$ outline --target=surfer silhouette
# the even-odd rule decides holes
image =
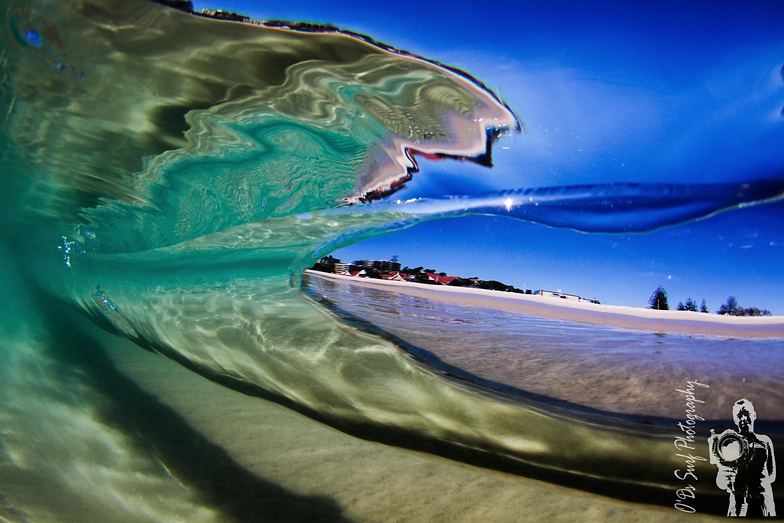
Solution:
[[[716,485],[729,493],[728,516],[776,516],[773,494],[771,485],[776,476],[776,467],[773,446],[769,436],[754,433],[754,424],[756,413],[751,402],[746,399],[740,399],[733,406],[733,418],[739,430],[729,429],[718,435],[712,430],[708,442],[710,454],[710,462],[718,467]]]

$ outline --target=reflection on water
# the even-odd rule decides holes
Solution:
[[[315,512],[279,518],[338,521],[342,510],[330,501],[265,483],[179,420],[178,416],[119,375],[83,328],[62,321],[50,294],[90,317],[98,325],[233,389],[278,402],[353,435],[623,498],[667,505],[677,484],[671,473],[678,464],[666,426],[638,421],[675,415],[647,401],[619,407],[603,396],[577,397],[580,387],[591,387],[614,370],[636,376],[627,383],[606,381],[619,392],[637,389],[648,363],[600,347],[618,333],[579,327],[591,342],[575,347],[565,343],[577,327],[512,316],[470,311],[458,315],[427,304],[387,305],[376,295],[350,305],[371,307],[368,319],[399,339],[343,321],[299,292],[301,269],[335,247],[425,220],[477,213],[499,214],[586,231],[642,231],[736,207],[781,199],[781,178],[712,187],[656,184],[527,189],[424,200],[372,202],[397,190],[417,169],[417,158],[466,160],[490,167],[492,143],[520,127],[515,116],[491,91],[465,74],[343,34],[298,31],[211,21],[140,0],[67,2],[4,3],[2,64],[4,241],[12,253],[2,259],[9,301],[4,301],[0,435],[3,482],[0,517],[13,521],[80,520],[77,504],[87,505],[95,520],[121,506],[128,521],[252,521],[259,513],[221,484],[230,477],[250,496],[282,499],[275,513],[304,501]],[[522,334],[529,340],[522,350],[537,377],[523,383],[481,365],[510,366],[505,343]],[[483,364],[458,349],[454,339],[468,332],[483,339]],[[457,379],[423,360],[400,339],[476,382]],[[667,360],[705,374],[714,361],[675,357]],[[563,373],[583,375],[567,388],[552,385]],[[697,346],[678,342],[656,350],[696,352]],[[441,324],[441,329],[408,336],[424,322]],[[779,386],[768,367],[757,386]],[[661,368],[668,380],[683,380],[685,372]],[[48,506],[32,483],[47,481]],[[194,417],[199,404],[179,405],[183,416]],[[215,467],[198,467],[186,457],[192,454]],[[625,335],[623,343],[637,344],[639,335]],[[545,336],[530,335],[533,327],[548,330]],[[520,391],[507,396],[499,383]],[[701,497],[707,511],[715,495]]]

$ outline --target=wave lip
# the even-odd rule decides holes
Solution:
[[[272,26],[227,23],[194,16],[145,1],[58,2],[41,0],[30,5],[9,7],[4,33],[40,35],[40,48],[21,37],[13,38],[4,62],[9,81],[2,99],[8,114],[5,125],[13,170],[23,175],[10,185],[5,198],[22,212],[15,219],[37,223],[90,221],[103,251],[129,251],[170,245],[244,223],[377,199],[401,187],[417,169],[415,155],[489,161],[489,143],[498,135],[520,128],[517,118],[496,95],[468,74],[350,33],[306,31]]]

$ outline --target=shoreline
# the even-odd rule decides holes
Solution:
[[[437,301],[466,306],[481,307],[560,320],[661,333],[755,339],[760,338],[784,338],[784,316],[741,317],[685,311],[668,310],[664,311],[612,305],[596,304],[585,301],[564,300],[557,297],[511,293],[482,289],[413,283],[351,277],[316,271],[306,270],[302,277],[311,277],[386,290]]]

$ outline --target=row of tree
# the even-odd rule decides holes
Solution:
[[[770,316],[771,312],[766,309],[760,309],[756,307],[744,308],[739,306],[735,296],[730,296],[725,304],[721,305],[717,313],[721,315],[742,316]],[[669,310],[669,306],[667,294],[663,287],[659,286],[652,295],[649,301],[649,309]],[[709,313],[709,310],[705,300],[703,299],[699,308],[696,302],[690,297],[684,302],[679,302],[675,310]]]

